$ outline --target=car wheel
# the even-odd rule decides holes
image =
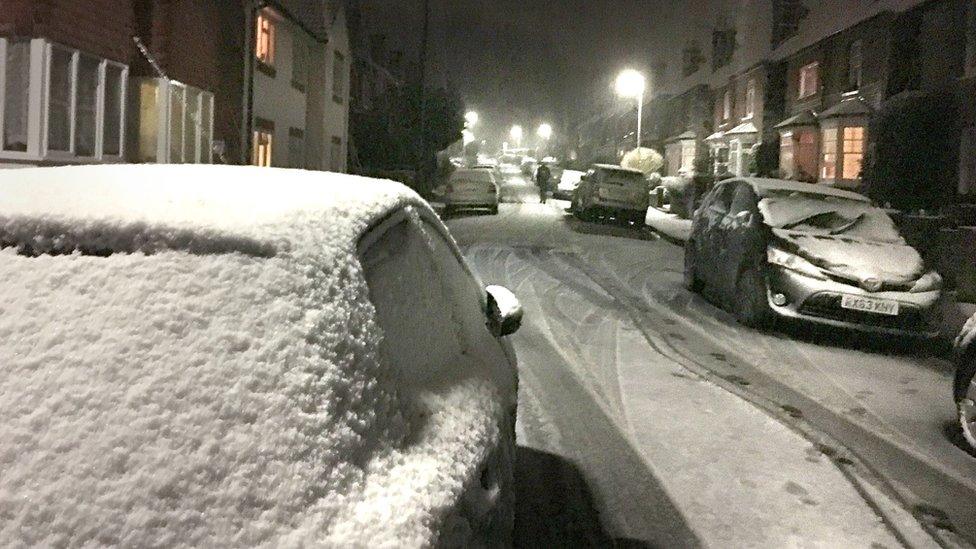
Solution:
[[[749,327],[760,329],[769,327],[773,316],[768,304],[766,280],[760,268],[755,265],[749,265],[741,272],[736,283],[734,300],[734,314],[739,323]]]
[[[684,250],[684,268],[683,273],[684,285],[687,290],[694,292],[700,292],[703,288],[703,282],[698,278],[697,269],[697,259],[695,255],[695,246],[692,240],[688,240],[685,245]]]
[[[957,409],[957,418],[965,439],[971,448],[976,449],[976,384],[974,384],[974,374],[976,374],[976,345],[962,354],[957,367],[954,382],[954,393]]]

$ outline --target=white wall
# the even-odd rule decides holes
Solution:
[[[324,118],[323,145],[323,169],[330,170],[336,165],[343,172],[347,171],[347,156],[349,136],[348,126],[349,122],[350,78],[350,69],[352,57],[345,11],[342,7],[342,2],[332,1],[328,11],[331,21],[328,32],[329,39],[326,47],[325,71],[327,88],[324,94],[323,114]],[[344,57],[343,83],[342,92],[339,97],[340,101],[335,100],[333,92],[333,80],[335,56],[336,50]],[[337,160],[332,158],[332,137],[339,137],[342,142]]]
[[[253,116],[274,122],[274,130],[272,148],[272,165],[278,167],[288,167],[288,155],[289,128],[297,128],[305,131],[307,102],[307,95],[292,86],[293,60],[294,42],[302,39],[310,49],[316,42],[299,27],[289,20],[277,16],[276,21],[274,67],[276,76],[270,77],[255,66],[253,89]],[[306,139],[306,147],[315,146]]]

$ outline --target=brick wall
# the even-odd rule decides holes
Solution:
[[[133,51],[131,37],[134,32],[134,18],[131,0],[86,0],[82,2],[75,0],[4,0],[0,16],[0,34],[11,36],[41,37],[106,58],[121,62],[128,63]]]

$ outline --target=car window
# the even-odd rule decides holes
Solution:
[[[744,212],[748,212],[752,213],[757,211],[756,208],[757,197],[749,184],[745,183],[741,183],[735,186],[731,193],[732,194],[729,209],[729,215],[735,215]],[[729,185],[731,188],[733,185]]]
[[[460,354],[461,348],[449,298],[442,289],[438,278],[429,275],[434,271],[434,264],[423,234],[413,220],[407,218],[387,229],[362,255],[361,259],[372,302],[376,311],[376,319],[383,334],[379,348],[381,363],[397,366],[405,384],[427,380],[431,374],[450,366]]]
[[[727,183],[723,183],[716,187],[712,192],[708,204],[708,208],[714,212],[724,214],[728,213],[731,203],[732,195],[734,190],[734,186]]]
[[[467,359],[480,356],[498,346],[486,328],[483,289],[439,231],[414,213],[387,229],[360,255],[371,298],[383,336],[380,346],[380,361],[395,366],[408,385],[425,381],[445,370],[456,367]],[[504,361],[503,355],[494,358]]]

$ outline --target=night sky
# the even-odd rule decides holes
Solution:
[[[558,128],[595,94],[612,97],[612,77],[623,67],[634,67],[649,73],[652,65],[661,62],[655,46],[667,40],[661,31],[666,15],[659,6],[676,4],[665,0],[567,0],[546,2],[537,0],[430,0],[432,17],[428,67],[434,78],[448,79],[458,87],[469,107],[479,111],[483,121],[480,135],[497,145],[501,135],[514,123],[521,123],[528,131],[543,120],[550,121]],[[371,31],[385,33],[391,49],[399,46],[410,56],[417,56],[422,26],[422,0],[362,0]]]

